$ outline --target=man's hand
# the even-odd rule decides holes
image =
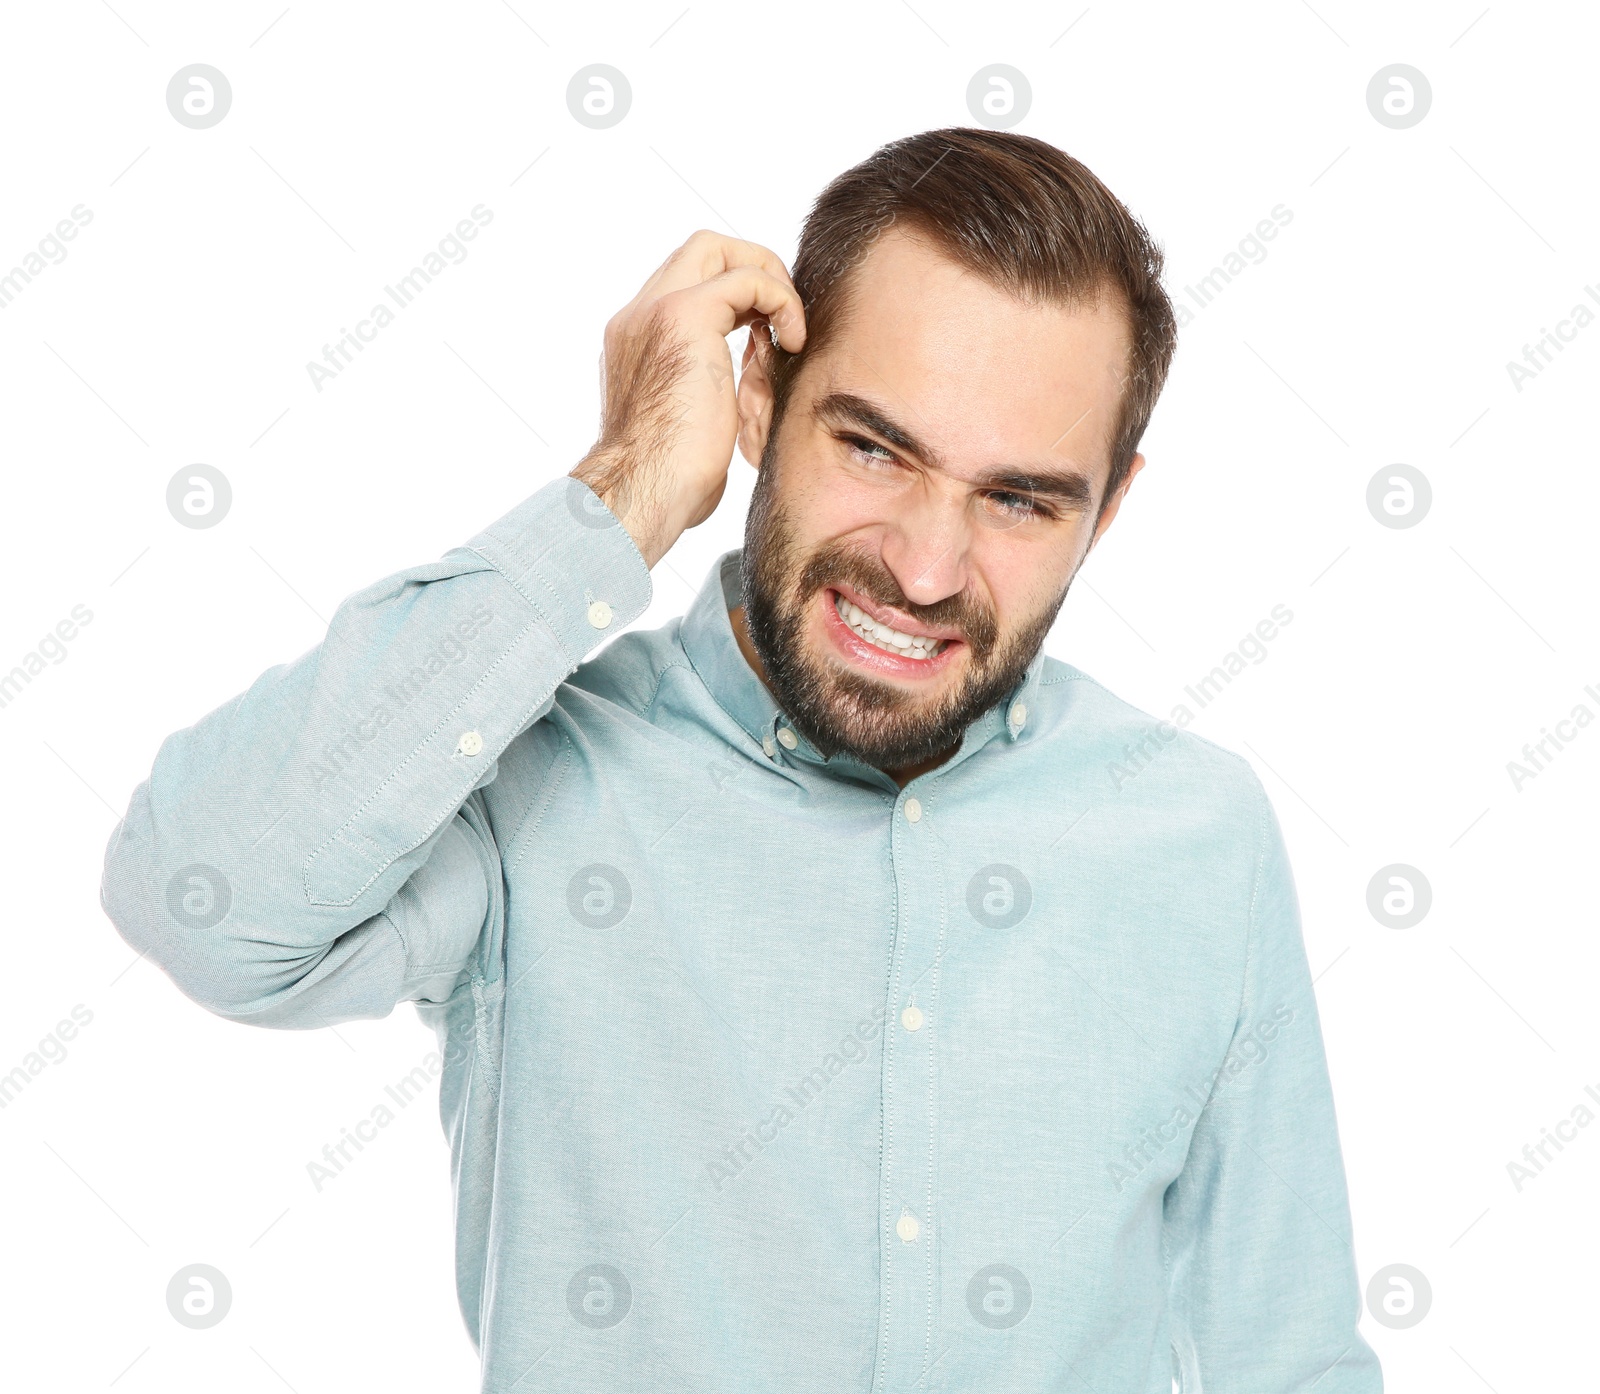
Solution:
[[[571,474],[589,486],[619,518],[652,568],[683,532],[709,518],[723,494],[738,426],[738,413],[727,334],[750,324],[762,335],[770,322],[785,350],[799,352],[806,334],[803,306],[782,261],[766,247],[701,230],[689,237],[605,328],[602,425],[600,438]]]

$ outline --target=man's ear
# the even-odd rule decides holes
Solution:
[[[750,326],[737,389],[737,403],[739,422],[737,438],[741,454],[751,466],[758,469],[765,450],[773,412],[774,396],[769,372],[772,350],[766,322],[759,320]]]
[[[1109,527],[1119,510],[1122,502],[1134,479],[1146,464],[1145,457],[1137,452],[1132,458],[1128,471],[1117,491],[1107,502],[1096,525],[1095,531],[1090,544],[1090,550]]]

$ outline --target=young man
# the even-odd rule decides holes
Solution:
[[[949,129],[894,142],[829,185],[806,222],[793,278],[767,249],[701,231],[606,326],[603,431],[588,457],[460,548],[369,587],[341,605],[325,643],[166,742],[109,845],[102,900],[120,932],[209,1010],[244,1023],[310,1029],[415,1002],[442,1042],[441,1101],[457,1192],[458,1290],[489,1390],[1098,1391],[1371,1394],[1382,1380],[1361,1335],[1347,1201],[1323,1050],[1284,843],[1262,788],[1242,760],[1125,704],[1040,648],[1075,572],[1122,505],[1175,341],[1158,250],[1091,172],[1048,144],[1014,134]],[[647,607],[652,565],[721,498],[734,442],[759,472],[743,547],[719,558],[687,616],[584,655]],[[752,327],[736,391],[726,335]]]

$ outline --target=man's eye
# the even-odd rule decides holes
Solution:
[[[986,495],[991,503],[1005,516],[1020,519],[1036,516],[1044,516],[1045,511],[1029,496],[1009,491],[997,491]]]
[[[846,436],[843,439],[853,454],[859,458],[876,463],[893,463],[896,459],[893,453],[878,443],[865,438]]]

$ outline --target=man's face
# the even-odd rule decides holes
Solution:
[[[843,751],[884,770],[914,766],[952,748],[968,725],[1015,687],[1049,631],[1076,570],[1115,512],[1120,496],[1100,511],[1128,354],[1127,315],[1113,297],[1076,309],[1027,304],[965,270],[921,240],[894,229],[878,240],[856,270],[849,316],[815,357],[805,359],[776,432],[770,431],[771,388],[759,361],[748,356],[740,388],[740,449],[760,471],[746,526],[743,572],[746,629],[774,696],[796,726],[825,755]]]

